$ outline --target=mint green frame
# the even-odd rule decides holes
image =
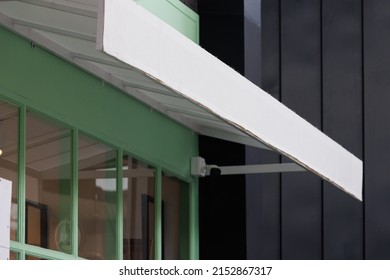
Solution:
[[[162,171],[168,171],[190,185],[189,225],[190,239],[189,257],[193,259],[199,259],[198,242],[198,181],[190,175],[190,158],[197,155],[197,134],[126,95],[118,89],[103,83],[97,78],[66,62],[38,46],[32,49],[30,42],[5,29],[0,27],[0,62],[0,99],[19,107],[18,205],[18,226],[17,241],[11,241],[11,250],[17,253],[20,259],[25,259],[26,255],[49,259],[78,259],[78,192],[77,141],[79,130],[115,148],[118,154],[118,167],[117,194],[117,259],[122,259],[123,226],[122,222],[123,206],[121,161],[124,151],[129,152],[138,159],[153,167],[156,173],[155,197],[155,220],[156,259],[161,259],[161,177]],[[26,112],[27,108],[69,128],[72,132],[72,202],[71,206],[72,234],[72,254],[67,254],[26,244],[24,238],[25,226],[25,205],[20,201],[25,201],[26,127]],[[119,131],[125,124],[131,131]],[[101,119],[101,110],[111,114],[104,114],[105,119]],[[140,121],[148,124],[147,130]],[[90,106],[93,100],[95,106]]]
[[[72,183],[71,196],[71,236],[72,240],[71,245],[71,253],[74,258],[78,258],[78,132],[79,132],[77,128],[74,128],[71,135],[72,139],[71,155],[72,165],[71,179]]]

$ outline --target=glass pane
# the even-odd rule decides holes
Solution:
[[[17,252],[11,251],[10,252],[10,256],[9,260],[19,260],[19,254]]]
[[[11,240],[16,240],[17,228],[17,194],[18,184],[17,180],[18,146],[18,124],[19,120],[18,115],[18,108],[8,104],[0,100],[0,178],[11,181],[12,183],[12,194],[11,223],[10,221],[11,229]]]
[[[181,181],[175,177],[163,174],[162,181],[162,192],[163,214],[163,258],[169,260],[188,259],[189,255],[189,188],[187,183]]]
[[[27,112],[26,119],[26,243],[37,246],[54,250],[70,253],[70,229],[61,227],[64,221],[69,221],[70,217],[71,163],[71,131],[44,118],[32,112]]]
[[[116,259],[116,179],[117,173],[116,166],[117,162],[116,155],[116,150],[84,135],[79,135],[79,142],[78,152],[79,178],[79,191],[78,195],[79,205],[79,212],[78,216],[79,222],[79,256],[88,259]]]
[[[129,156],[125,155],[123,159],[123,209],[124,213],[123,220],[123,259],[129,260],[154,259],[154,191],[155,181],[154,170],[148,167],[148,166]]]
[[[24,259],[29,260],[45,260],[45,259],[37,257],[30,255],[26,255],[26,258]]]

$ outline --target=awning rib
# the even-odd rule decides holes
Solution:
[[[183,99],[188,100],[253,139],[277,151],[358,199],[362,200],[362,161],[357,158],[309,123],[268,94],[222,62],[132,1],[124,0],[116,0],[106,1],[102,0],[98,9],[98,49],[128,64],[171,90]]]

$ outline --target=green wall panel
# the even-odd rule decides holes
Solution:
[[[198,44],[199,42],[199,15],[192,10],[184,4],[178,0],[134,0],[146,9],[170,25],[193,41]]]
[[[177,175],[190,180],[189,162],[191,156],[197,155],[197,136],[192,131],[144,105],[117,89],[107,84],[102,83],[102,81],[43,49],[37,46],[33,47],[30,42],[5,29],[0,26],[0,97],[6,97],[29,106],[37,110],[117,146],[127,150],[147,162],[157,164],[172,171]]]

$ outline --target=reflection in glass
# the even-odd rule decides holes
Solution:
[[[17,228],[17,188],[18,150],[18,124],[19,120],[18,115],[18,108],[0,100],[0,178],[11,181],[12,183],[12,195],[11,218],[10,224],[11,226],[11,240],[16,240]]]
[[[19,254],[17,252],[11,251],[10,252],[10,256],[9,260],[19,260]]]
[[[56,233],[58,230],[58,225],[62,222],[70,219],[71,159],[71,135],[70,130],[52,122],[39,115],[32,112],[27,112],[26,119],[26,228],[25,235],[27,244],[33,245],[54,250],[70,253],[70,230],[62,232],[60,238]]]
[[[30,255],[26,255],[25,259],[28,260],[45,260],[45,259],[37,257]]]
[[[116,187],[117,183],[116,179],[117,175],[116,165],[117,165],[116,151],[110,147],[86,136],[80,134],[78,147],[79,185],[78,202],[79,208],[78,212],[79,226],[79,256],[88,259],[116,259]]]
[[[154,191],[155,181],[154,170],[148,167],[148,166],[129,156],[125,155],[123,159],[123,209],[124,213],[123,220],[123,259],[128,260],[154,259]]]
[[[167,174],[163,174],[162,181],[162,198],[164,207],[163,216],[163,258],[169,260],[188,259],[189,255],[189,238],[188,240],[189,232],[189,188],[188,184],[174,177]]]

